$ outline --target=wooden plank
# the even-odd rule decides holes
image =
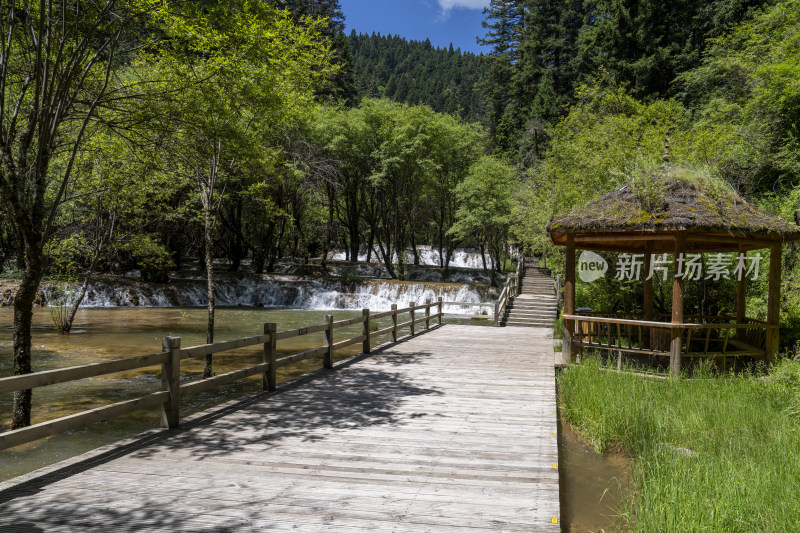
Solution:
[[[229,383],[255,375],[263,373],[269,370],[270,365],[268,362],[256,365],[207,378],[180,386],[181,396],[188,396],[216,388]]]
[[[270,335],[270,342],[264,343],[263,347],[262,362],[267,364],[267,369],[264,373],[262,380],[262,390],[270,392],[275,391],[277,387],[276,363],[277,347],[277,323],[264,323],[264,333]]]
[[[269,341],[269,335],[260,335],[209,344],[200,345],[181,349],[181,358],[182,360],[246,347],[262,344]]]
[[[169,354],[161,369],[162,387],[168,394],[167,400],[161,404],[161,426],[165,428],[173,428],[178,426],[180,417],[180,366],[181,354],[180,349],[181,341],[180,337],[164,337],[162,340],[162,348]]]
[[[595,323],[614,324],[622,324],[639,325],[653,327],[659,327],[667,329],[673,328],[679,326],[683,328],[684,324],[674,324],[666,322],[645,321],[641,320],[622,319],[605,317],[581,315],[567,314],[566,313],[561,316],[565,319],[569,319],[574,320],[579,318],[583,321]],[[701,326],[703,325],[698,325],[686,324],[686,326]]]
[[[72,415],[32,425],[21,429],[0,433],[0,449],[4,449],[79,428],[87,424],[113,419],[136,411],[153,407],[163,403],[169,398],[170,394],[166,391],[159,391],[142,397],[96,408]]]
[[[280,368],[300,361],[321,355],[323,355],[328,352],[328,347],[324,346],[325,347],[316,348],[281,358],[277,359],[276,364],[276,368]]]
[[[290,330],[282,331],[277,333],[276,340],[282,340],[319,332],[326,330],[327,326],[326,324],[321,324]]]
[[[323,367],[328,369],[333,368],[333,355],[335,349],[333,339],[335,325],[333,319],[333,315],[325,315],[325,321],[326,325],[324,350],[323,355]]]
[[[395,330],[393,325],[379,330],[372,332],[372,336],[376,337],[387,334],[391,333]]]
[[[628,353],[632,353],[652,355],[669,355],[670,351],[662,351],[649,349],[635,348],[630,348],[621,346],[601,344],[596,342],[583,342],[574,340],[572,345],[582,347],[598,349],[615,351],[619,350]]]
[[[352,338],[333,344],[333,351],[355,344],[362,343],[366,340],[366,336],[362,335],[357,337]]]
[[[414,325],[425,322],[430,319],[426,318],[428,317],[423,316],[420,318],[418,318],[414,320]]]
[[[0,394],[72,381],[109,374],[163,364],[167,359],[167,352],[157,353],[103,362],[33,373],[24,375],[0,378]]]
[[[357,324],[363,323],[365,320],[365,316],[360,316],[353,318],[334,322],[334,327],[338,328],[347,326]]]

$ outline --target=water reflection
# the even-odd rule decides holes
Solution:
[[[622,453],[597,454],[593,448],[585,443],[569,424],[559,419],[559,476],[562,531],[574,533],[624,531],[625,523],[619,516],[621,499],[627,489],[630,475],[630,459]]]

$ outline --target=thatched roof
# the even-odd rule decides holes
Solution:
[[[611,192],[568,214],[551,220],[546,227],[554,244],[565,245],[568,234],[573,236],[579,248],[625,251],[641,251],[647,249],[656,252],[670,251],[674,237],[679,232],[686,232],[688,249],[694,251],[736,251],[741,244],[745,249],[759,249],[775,242],[800,239],[800,227],[762,210],[744,201],[730,189],[710,181],[696,180],[690,172],[679,169],[641,183],[630,183],[615,191]]]

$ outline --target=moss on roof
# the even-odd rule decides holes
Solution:
[[[683,168],[665,167],[655,175],[643,176],[612,192],[608,193],[565,215],[551,220],[547,227],[549,233],[665,231],[685,230],[746,235],[767,235],[793,239],[800,238],[800,228],[745,201],[723,182],[712,178],[702,171]]]

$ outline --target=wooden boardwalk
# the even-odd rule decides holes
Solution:
[[[447,325],[365,356],[358,356],[333,371],[321,371],[281,387],[277,393],[263,393],[190,418],[175,431],[154,431],[0,485],[0,531],[209,531],[426,531],[435,532],[558,531],[559,503],[556,403],[551,330],[543,328],[494,328]]]

